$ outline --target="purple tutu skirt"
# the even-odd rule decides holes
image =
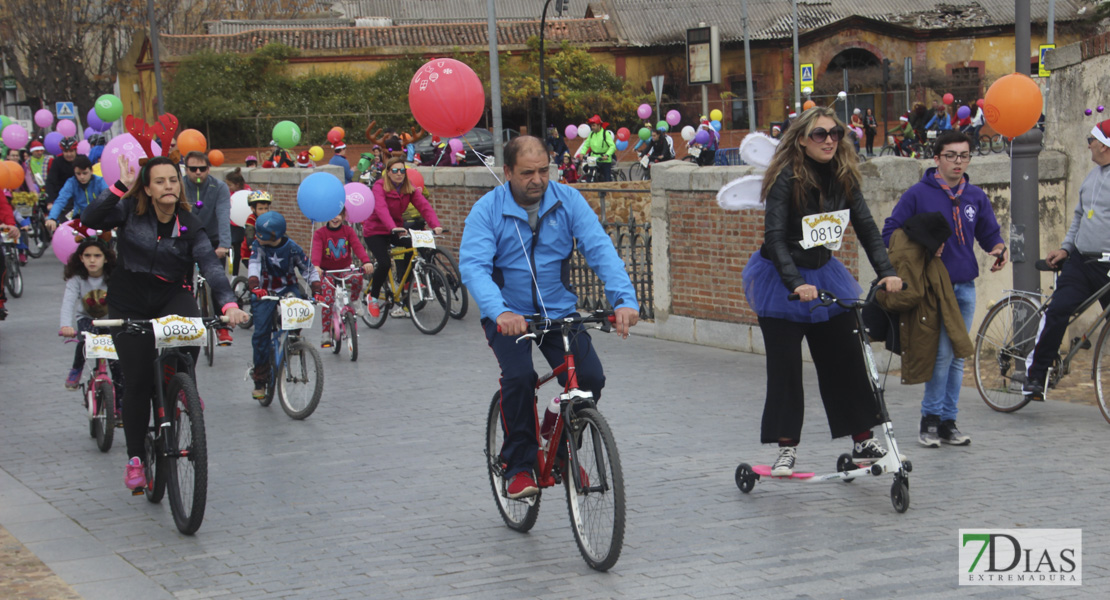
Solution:
[[[757,315],[762,318],[777,318],[802,323],[823,323],[847,310],[835,305],[810,310],[818,301],[803,302],[788,300],[788,295],[792,293],[783,283],[773,263],[756,250],[742,271],[742,279],[747,301]],[[798,268],[806,283],[831,292],[841,299],[856,299],[862,297],[862,289],[846,267],[833,257],[828,263],[817,269]]]

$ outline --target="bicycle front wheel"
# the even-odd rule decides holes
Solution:
[[[144,491],[147,500],[151,503],[159,503],[164,496],[167,484],[169,466],[167,457],[157,450],[159,442],[149,431],[144,440],[144,449],[145,455],[144,466],[146,478],[148,483]]]
[[[408,295],[408,302],[413,323],[423,334],[434,335],[443,329],[450,315],[451,309],[451,291],[446,278],[437,268],[431,265],[418,263],[414,269],[413,276],[413,283]]]
[[[461,279],[461,274],[458,267],[457,261],[452,253],[447,249],[435,248],[426,257],[427,261],[440,270],[446,279],[451,293],[451,304],[450,317],[456,319],[462,319],[467,313],[469,301],[469,294]]]
[[[288,345],[283,367],[276,375],[278,379],[278,395],[283,410],[293,419],[302,420],[311,415],[319,404],[324,384],[324,373],[321,359],[313,345],[304,340],[299,340]]]
[[[1110,325],[1104,325],[1094,349],[1094,375],[1096,396],[1100,410],[1106,420],[1110,423],[1110,350],[1107,346],[1110,342]]]
[[[984,134],[979,137],[978,142],[977,153],[981,156],[989,155],[992,151],[991,144],[991,136]]]
[[[885,145],[880,149],[879,154],[880,157],[892,156],[896,155],[894,146],[889,145]]]
[[[41,225],[36,219],[32,219],[31,230],[26,234],[25,239],[28,248],[27,251],[28,255],[36,259],[42,256],[45,250],[45,246],[41,242],[42,237],[39,232]]]
[[[97,410],[93,422],[97,446],[101,452],[109,452],[113,443],[115,424],[115,404],[114,389],[111,382],[100,380],[95,385],[95,396],[97,404]]]
[[[23,279],[20,264],[18,258],[14,257],[13,259],[8,261],[7,277],[8,279],[7,285],[9,291],[15,299],[21,297],[23,293]]]
[[[346,313],[343,318],[345,330],[345,342],[352,362],[357,360],[358,352],[357,321],[352,313]],[[335,339],[335,344],[339,345],[340,341]]]
[[[168,433],[170,445],[168,488],[170,492],[170,505],[177,529],[187,535],[191,535],[198,530],[203,520],[206,504],[207,480],[207,451],[203,412],[195,383],[191,377],[184,373],[176,373],[170,381],[167,391],[168,409],[173,416],[173,424]]]
[[[533,527],[537,519],[541,498],[539,494],[528,498],[510,499],[507,492],[508,483],[504,478],[506,466],[499,455],[504,441],[501,419],[500,391],[494,393],[488,414],[485,451],[491,486],[498,510],[507,527],[519,532],[527,532]]]
[[[588,565],[597,571],[606,571],[616,563],[622,550],[625,520],[625,503],[623,477],[619,456],[612,432],[604,417],[594,408],[582,408],[574,411],[565,437],[568,448],[569,467],[563,477],[566,490],[569,516],[579,550]]]
[[[1011,295],[1000,301],[990,309],[976,335],[975,343],[974,372],[977,389],[987,405],[998,412],[1015,412],[1029,403],[1031,397],[1021,394],[1026,373],[1025,360],[1034,350],[1039,322],[1038,306],[1029,298],[1019,295]]]

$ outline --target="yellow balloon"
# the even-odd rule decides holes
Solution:
[[[309,155],[312,160],[317,162],[320,161],[324,158],[324,152],[321,146],[312,146],[309,150]]]
[[[103,176],[102,167],[101,169],[101,164],[99,161],[93,165],[92,170],[93,174],[97,175],[102,177]]]
[[[715,109],[710,112],[710,120],[721,121],[723,117],[723,113],[718,109]]]

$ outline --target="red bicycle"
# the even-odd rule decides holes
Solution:
[[[528,532],[536,522],[543,489],[561,483],[565,486],[569,515],[578,547],[587,564],[594,569],[605,572],[616,563],[622,550],[625,521],[625,499],[622,469],[614,437],[608,423],[597,409],[592,392],[579,389],[570,337],[585,329],[584,324],[609,333],[614,317],[612,311],[599,310],[584,316],[577,315],[561,319],[544,319],[540,314],[529,317],[529,332],[516,340],[534,339],[546,332],[558,331],[563,338],[564,360],[560,365],[537,380],[537,390],[560,375],[567,375],[555,422],[547,442],[541,438],[536,481],[542,493],[527,498],[509,499],[507,491],[506,466],[500,455],[504,439],[501,424],[500,390],[493,395],[488,415],[485,449],[493,494],[499,511],[507,527],[520,532]]]

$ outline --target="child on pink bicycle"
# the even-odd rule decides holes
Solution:
[[[72,366],[65,381],[65,389],[78,390],[85,362],[83,333],[92,329],[92,319],[106,318],[108,312],[107,301],[107,281],[116,262],[116,255],[105,242],[96,237],[88,237],[81,242],[76,250],[69,258],[64,268],[65,288],[61,309],[59,335],[69,338],[77,338],[77,346]],[[117,388],[122,380],[117,361],[110,361],[112,376]]]
[[[320,277],[324,302],[321,310],[322,314],[321,324],[323,332],[321,348],[331,348],[335,342],[332,338],[331,330],[332,308],[335,298],[335,281],[324,272],[352,268],[352,254],[357,255],[362,263],[362,271],[368,275],[372,273],[374,268],[355,230],[345,222],[346,212],[345,207],[339,215],[314,232],[311,255],[311,261]],[[362,276],[355,275],[346,281],[353,291],[352,298],[356,297],[363,287]]]

